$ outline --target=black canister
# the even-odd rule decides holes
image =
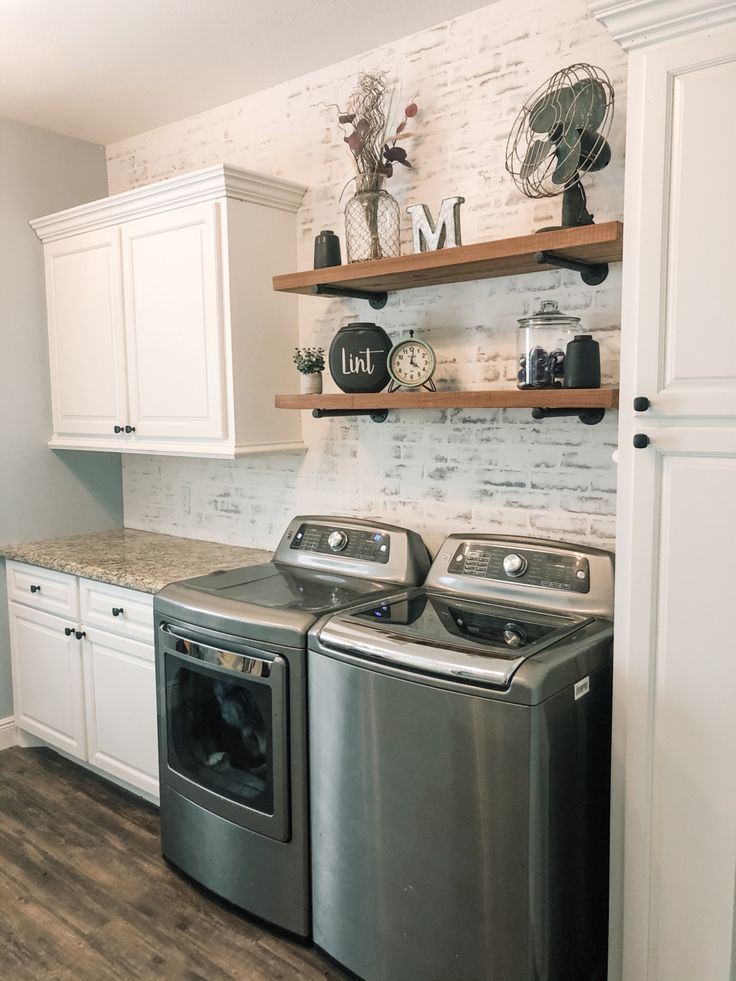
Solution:
[[[563,388],[599,388],[601,383],[600,352],[599,344],[588,334],[582,334],[574,337],[567,345],[564,366]]]
[[[390,376],[387,365],[388,354],[393,345],[390,338],[383,328],[373,323],[357,322],[343,326],[336,334],[329,349],[329,365],[332,378],[342,391],[348,393],[376,393],[381,391],[389,384]]]
[[[341,251],[339,237],[331,230],[323,230],[315,237],[314,256],[314,268],[319,269],[341,265]]]

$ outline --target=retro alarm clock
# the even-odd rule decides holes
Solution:
[[[389,393],[400,387],[412,389],[423,387],[430,391],[437,391],[432,378],[436,368],[436,358],[435,353],[431,346],[426,342],[414,339],[414,330],[409,330],[410,337],[395,344],[390,351],[388,357],[388,368],[391,378]]]

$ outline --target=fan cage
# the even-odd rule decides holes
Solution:
[[[583,63],[577,63],[554,73],[546,82],[539,86],[523,106],[514,123],[507,142],[505,166],[519,189],[528,197],[536,199],[555,196],[581,182],[582,175],[592,169],[607,144],[613,116],[614,91],[608,75],[603,69]],[[564,141],[551,138],[559,132],[568,133],[575,129],[573,122],[584,115],[587,101],[586,88],[591,82],[599,83],[604,94],[604,117],[595,128],[595,140],[586,151],[584,159],[575,166],[574,175],[558,184],[551,176],[559,169],[572,168],[575,163],[573,156],[580,160],[581,153],[579,140],[575,140],[566,153]],[[541,105],[554,110],[554,120],[548,131],[548,139],[544,141],[542,133],[533,131],[530,121],[531,113]],[[545,142],[549,144],[540,160],[531,168],[528,161],[531,146],[534,142]],[[572,91],[572,97],[562,97],[564,91]]]

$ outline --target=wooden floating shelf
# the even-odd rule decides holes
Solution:
[[[602,264],[621,261],[623,245],[623,224],[616,221],[563,229],[422,253],[275,276],[273,280],[274,291],[315,295],[321,286],[338,290],[353,290],[381,294],[393,291],[537,272],[555,267],[554,263],[538,263],[535,257],[540,252],[553,253],[561,258],[591,264]]]
[[[580,389],[560,389],[540,390],[499,389],[464,391],[403,391],[353,395],[338,393],[317,395],[283,394],[275,396],[275,406],[280,409],[323,410],[341,410],[348,414],[353,410],[412,409],[450,409],[521,408],[566,409],[614,409],[618,407],[619,392],[618,388]]]

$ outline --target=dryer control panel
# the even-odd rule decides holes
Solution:
[[[384,564],[389,562],[391,544],[391,536],[386,532],[375,529],[361,529],[309,523],[302,523],[294,534],[289,547],[293,550],[339,556]]]
[[[400,585],[413,585],[424,581],[431,563],[430,555],[420,536],[411,530],[375,519],[362,519],[346,516],[299,515],[291,520],[273,555],[273,562],[321,573],[372,579],[376,581]]]
[[[447,567],[447,573],[478,579],[487,579],[502,582],[519,582],[525,585],[551,589],[587,593],[590,587],[590,571],[588,559],[579,555],[493,545],[470,541],[460,543]]]

